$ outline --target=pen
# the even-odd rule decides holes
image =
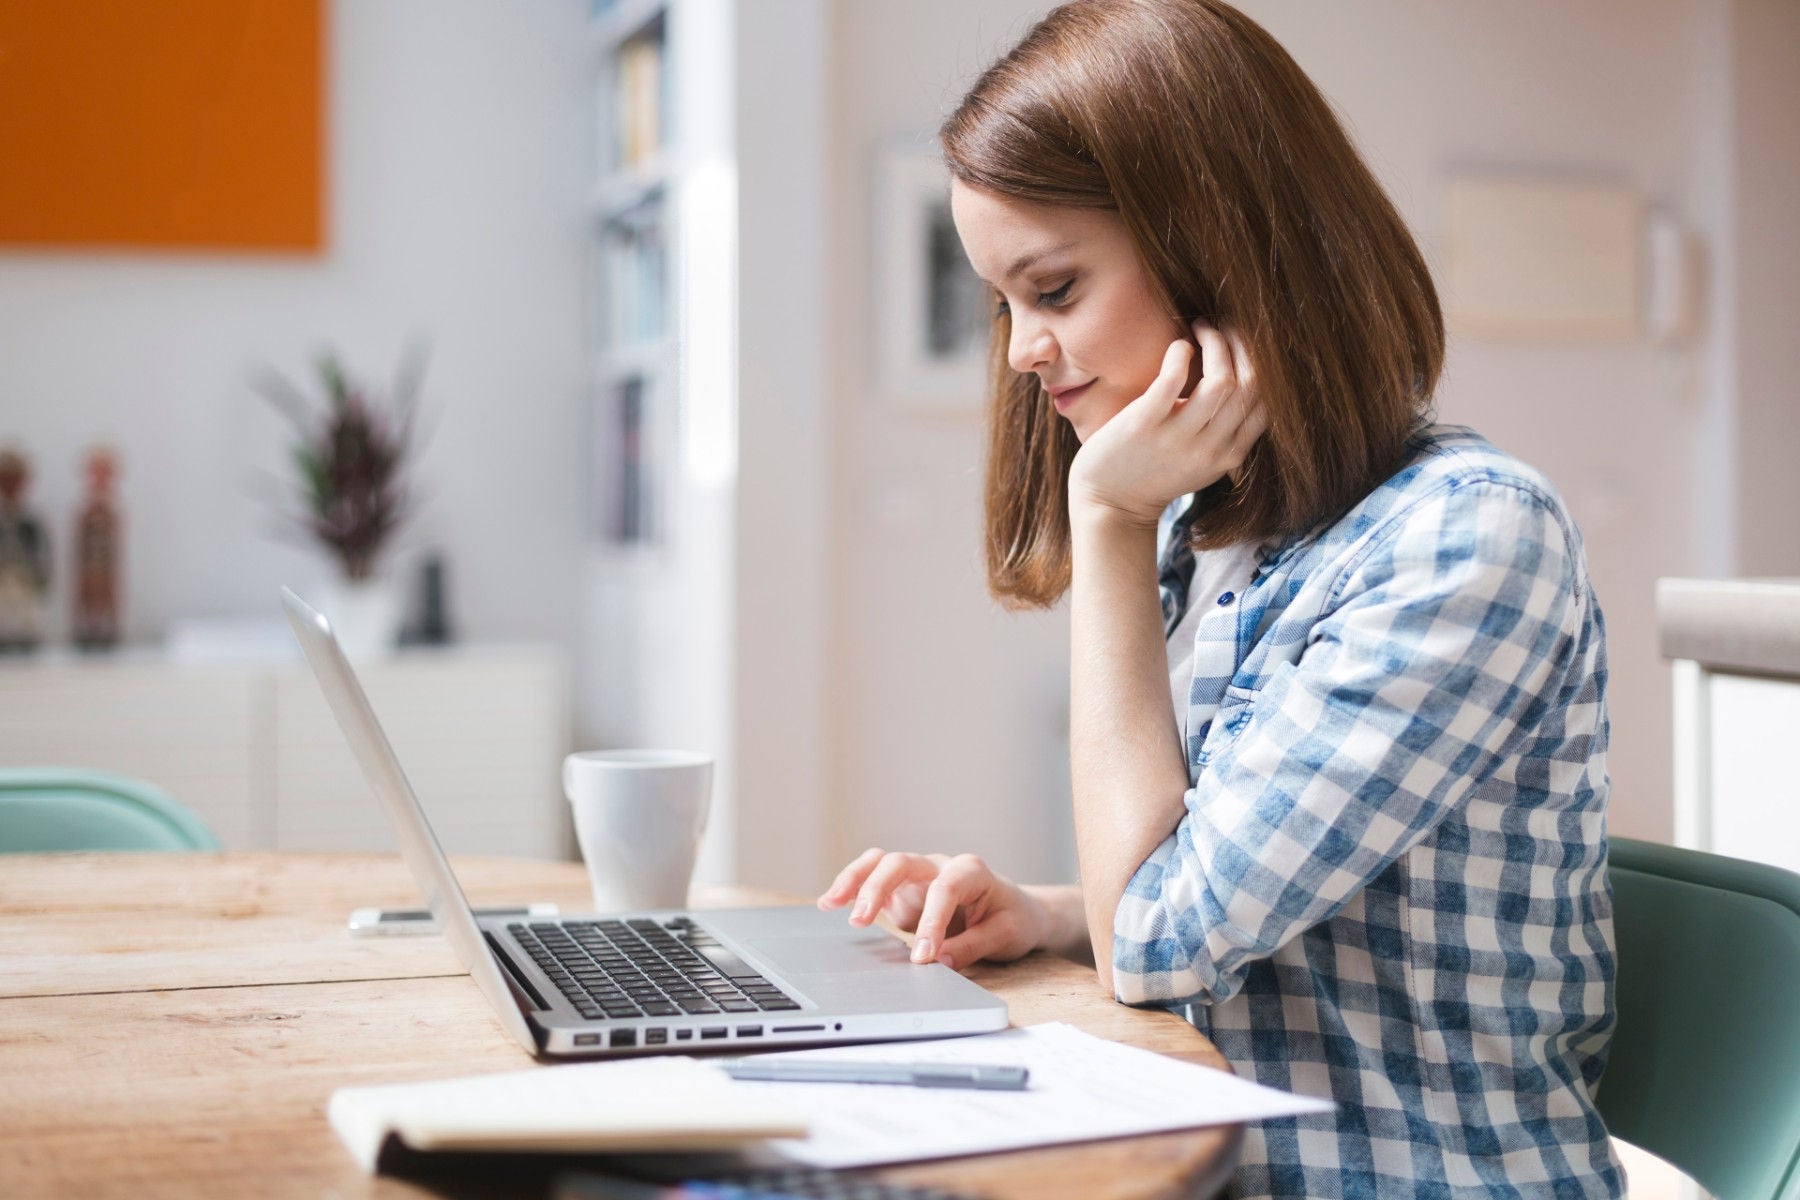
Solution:
[[[1026,1087],[1029,1070],[1020,1066],[936,1063],[847,1062],[744,1058],[724,1061],[723,1068],[737,1080],[907,1085],[921,1087],[1021,1090]]]

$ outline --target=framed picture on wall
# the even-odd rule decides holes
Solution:
[[[981,411],[991,320],[987,290],[968,264],[951,218],[948,175],[937,152],[909,144],[886,148],[878,158],[874,193],[875,291],[870,308],[875,316],[875,392],[885,403],[904,412],[976,415]]]

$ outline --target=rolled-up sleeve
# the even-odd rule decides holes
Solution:
[[[1329,917],[1432,830],[1513,753],[1520,738],[1540,722],[1571,662],[1581,618],[1570,539],[1549,499],[1512,481],[1456,480],[1387,520],[1339,573],[1297,659],[1270,670],[1257,692],[1212,739],[1178,827],[1134,873],[1114,918],[1113,975],[1117,999],[1133,1004],[1224,1001],[1240,989],[1247,967]]]

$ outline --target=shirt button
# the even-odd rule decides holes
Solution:
[[[1234,592],[1227,591],[1219,596],[1217,603],[1221,606],[1229,605],[1234,600]]]

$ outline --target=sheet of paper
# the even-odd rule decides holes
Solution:
[[[783,1158],[821,1167],[844,1168],[1159,1132],[1331,1110],[1331,1103],[1269,1089],[1222,1072],[1096,1038],[1057,1022],[980,1036],[790,1052],[771,1057],[843,1061],[956,1062],[1022,1065],[1031,1071],[1028,1089],[1016,1092],[877,1085],[736,1081],[735,1086],[810,1117],[808,1138],[778,1140],[769,1147]]]

